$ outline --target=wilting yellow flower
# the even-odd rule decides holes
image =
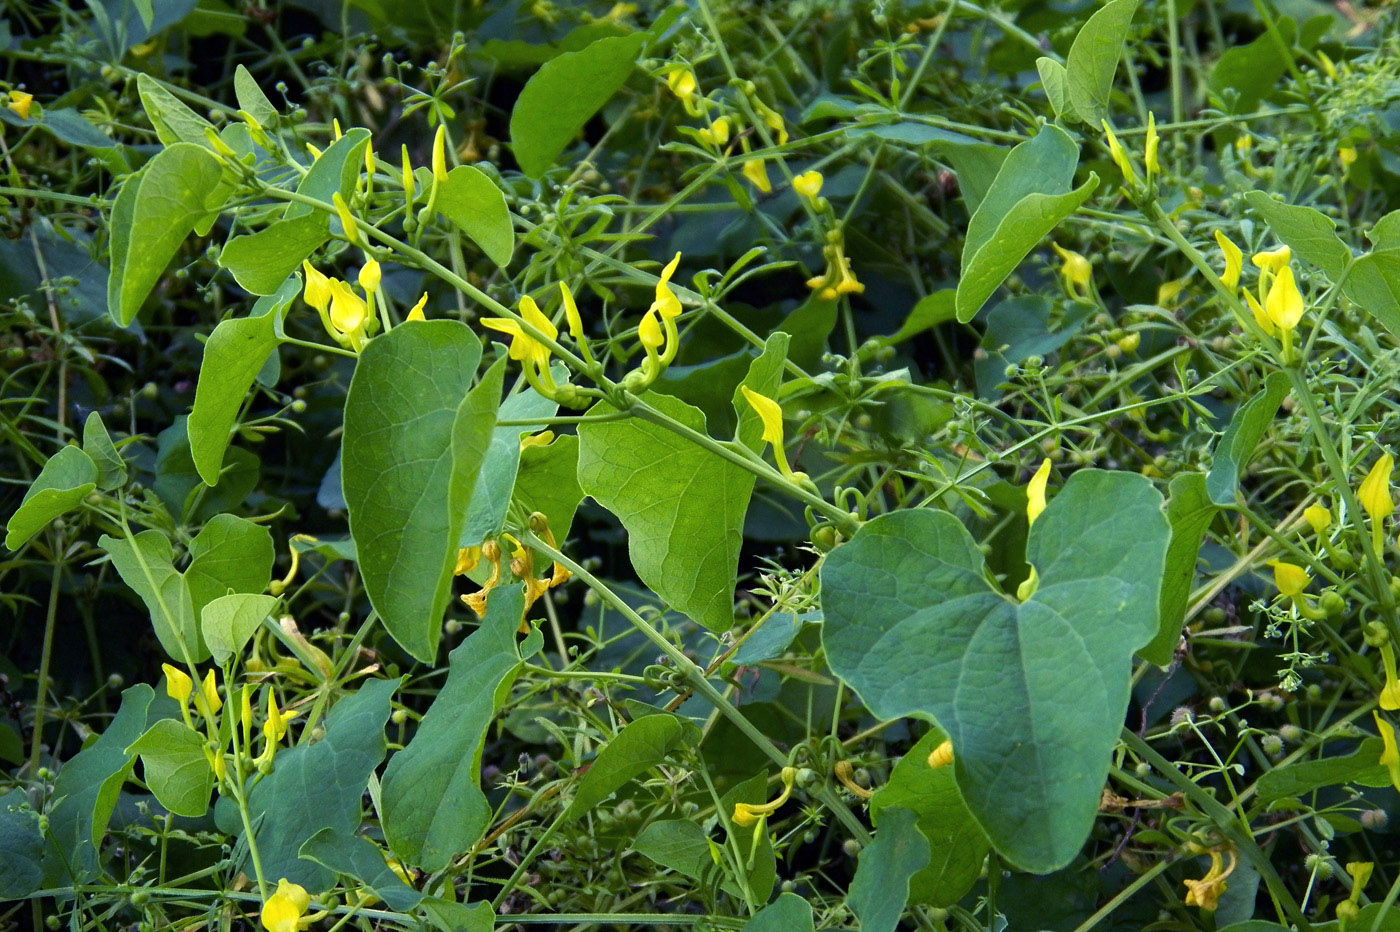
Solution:
[[[276,892],[264,903],[260,916],[261,925],[269,932],[298,932],[300,921],[309,908],[310,900],[308,893],[304,888],[283,878],[279,880]]]
[[[1057,243],[1052,242],[1052,247],[1062,260],[1060,274],[1068,291],[1084,296],[1090,292],[1092,277],[1092,267],[1090,261],[1080,253],[1065,249]]]
[[[1357,498],[1373,523],[1378,523],[1391,515],[1395,508],[1390,489],[1390,483],[1394,459],[1389,453],[1385,453],[1375,462],[1358,489]]]
[[[440,183],[444,182],[447,176],[446,159],[446,132],[445,125],[439,124],[434,139],[432,153],[432,171],[435,182]]]
[[[1400,750],[1397,746],[1395,731],[1392,725],[1377,712],[1373,711],[1373,716],[1383,743],[1383,750],[1378,760],[1378,764],[1387,768],[1394,787],[1400,791]]]
[[[796,769],[790,766],[782,768],[781,775],[784,786],[782,793],[775,799],[766,803],[760,804],[736,803],[731,819],[738,826],[745,827],[753,825],[763,817],[775,811],[783,805],[789,797],[796,777]]]
[[[1225,268],[1220,277],[1223,284],[1232,292],[1238,287],[1243,265],[1243,254],[1239,247],[1235,244],[1220,230],[1216,230],[1214,234],[1218,246],[1225,260]]]
[[[168,663],[162,663],[162,669],[165,674],[167,694],[184,708],[188,703],[193,691],[193,682],[190,676],[178,668]]]
[[[1304,509],[1303,518],[1316,534],[1321,535],[1329,528],[1332,522],[1332,516],[1330,510],[1321,504],[1314,504]]]
[[[834,300],[843,294],[862,293],[865,289],[864,284],[858,281],[852,271],[848,259],[840,242],[823,248],[823,252],[827,260],[827,268],[823,275],[811,278],[806,283],[808,287],[818,292],[818,296],[824,300]]]
[[[1268,565],[1273,566],[1274,582],[1281,595],[1289,598],[1300,596],[1306,588],[1310,581],[1310,577],[1304,569],[1296,565],[1278,560],[1271,560]]]
[[[1184,880],[1183,884],[1188,888],[1184,903],[1189,906],[1197,906],[1208,911],[1215,911],[1220,896],[1227,888],[1225,880],[1233,871],[1236,863],[1232,855],[1231,866],[1227,869],[1222,869],[1222,860],[1219,851],[1210,851],[1211,866],[1207,874],[1199,880]]]
[[[927,763],[930,768],[937,769],[950,765],[955,757],[951,740],[944,740],[928,756]]]
[[[710,126],[696,131],[697,136],[701,142],[716,148],[721,148],[727,144],[731,135],[731,126],[728,117],[720,117],[712,122]]]
[[[794,177],[792,184],[793,189],[801,196],[814,201],[819,195],[824,182],[824,177],[819,171],[810,170]]]
[[[33,95],[17,90],[10,90],[8,94],[8,108],[18,115],[21,119],[29,120],[33,99]]]
[[[425,319],[424,310],[428,297],[426,291],[420,297],[407,314],[405,319],[408,321]]]
[[[745,177],[756,189],[765,194],[769,193],[773,190],[766,171],[765,160],[760,158],[750,158],[743,162],[742,173]]]
[[[1285,265],[1277,273],[1270,285],[1264,304],[1265,311],[1269,318],[1280,331],[1292,331],[1302,318],[1304,307],[1303,298],[1296,284],[1291,266]]]
[[[1046,508],[1046,487],[1051,468],[1051,462],[1047,457],[1038,468],[1027,485],[1027,507],[1026,511],[1029,525],[1033,523]]]

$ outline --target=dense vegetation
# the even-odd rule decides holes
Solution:
[[[0,510],[0,929],[626,929],[1348,932],[1400,929],[1400,850],[1387,820],[1400,804],[1399,552],[1391,471],[1400,417],[1400,58],[1392,3],[1301,0],[593,2],[94,0],[85,4],[6,3],[0,33]]]

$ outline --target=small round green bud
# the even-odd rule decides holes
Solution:
[[[1314,874],[1321,880],[1328,880],[1332,875],[1333,871],[1330,859],[1323,855],[1316,853],[1310,853],[1305,859],[1305,869]]]
[[[1261,740],[1261,748],[1268,756],[1274,757],[1280,754],[1283,749],[1283,741],[1278,735],[1266,735]]]
[[[1225,711],[1226,705],[1222,697],[1216,696],[1210,699],[1208,704],[1211,711],[1219,713]]]
[[[1151,765],[1144,761],[1137,763],[1134,769],[1134,774],[1140,778],[1146,778],[1151,772]]]
[[[139,390],[142,397],[148,400],[154,400],[159,397],[159,387],[153,382],[148,382]]]
[[[407,720],[407,712],[402,709],[395,709],[391,715],[391,721],[396,725],[403,725]]]
[[[1303,736],[1303,730],[1296,725],[1290,724],[1282,725],[1278,730],[1278,734],[1281,739],[1289,743],[1296,743],[1302,740]]]
[[[861,851],[862,846],[855,838],[848,838],[843,843],[843,850],[847,856],[854,857]]]
[[[299,398],[294,400],[291,406],[291,410],[295,413],[304,413],[307,408],[307,403]]]

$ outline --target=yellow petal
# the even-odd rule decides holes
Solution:
[[[1051,468],[1051,461],[1046,457],[1027,485],[1027,507],[1026,511],[1029,525],[1033,523],[1046,508],[1046,487]]]
[[[552,340],[557,338],[558,334],[557,328],[549,318],[543,314],[536,303],[529,295],[521,297],[520,306],[521,315],[526,322]]]
[[[193,691],[193,682],[190,676],[183,671],[167,663],[162,663],[162,669],[165,673],[167,694],[178,702],[182,707],[187,704]]]
[[[1257,267],[1273,273],[1279,272],[1291,259],[1291,248],[1285,245],[1271,251],[1262,251],[1253,255],[1251,261]]]
[[[439,123],[434,139],[432,154],[432,170],[435,181],[440,183],[446,180],[447,173],[445,149],[446,141],[446,132],[445,125]]]
[[[1304,308],[1303,298],[1296,284],[1293,272],[1290,266],[1284,265],[1271,283],[1265,302],[1265,311],[1269,318],[1281,331],[1292,331],[1301,319]]]
[[[1243,254],[1239,247],[1235,244],[1220,230],[1216,230],[1214,235],[1218,246],[1225,260],[1225,268],[1221,276],[1221,280],[1229,290],[1234,291],[1238,286],[1243,265]]]
[[[750,158],[743,163],[742,173],[745,177],[756,189],[765,194],[770,193],[772,189],[766,170],[765,160],[758,158]]]
[[[681,303],[669,286],[670,281],[677,268],[681,258],[681,253],[677,252],[673,258],[663,269],[655,289],[655,299],[650,309],[657,311],[663,318],[670,320],[679,317],[683,310]]]
[[[822,174],[814,169],[795,176],[792,183],[793,188],[799,195],[812,200],[816,199],[819,195],[825,179]]]
[[[415,181],[411,162],[407,146],[403,145],[401,149],[402,173],[402,184],[408,199],[412,200],[415,189]]]
[[[378,290],[382,279],[382,271],[380,265],[376,260],[369,259],[362,267],[358,275],[358,281],[361,287],[367,292],[373,292]]]
[[[348,284],[338,279],[330,279],[329,284],[332,295],[330,310],[330,319],[334,327],[343,334],[350,334],[358,330],[364,325],[367,315],[367,306],[364,300],[354,293]]]
[[[952,744],[950,740],[944,740],[928,756],[928,764],[930,768],[938,769],[947,766],[953,762],[954,757]]]
[[[352,245],[361,246],[360,233],[354,217],[343,197],[338,191],[332,194],[332,200],[343,229],[344,236]]]
[[[654,352],[659,350],[664,344],[665,338],[661,325],[654,310],[647,310],[638,326],[638,339],[643,347]]]
[[[29,120],[33,99],[33,95],[17,90],[11,90],[8,94],[8,107],[22,119]]]
[[[762,440],[778,447],[782,446],[784,437],[782,408],[774,399],[753,391],[746,385],[740,385],[741,391],[745,399],[758,415],[763,425]]]
[[[1275,584],[1281,595],[1288,597],[1295,597],[1301,595],[1309,583],[1310,578],[1305,570],[1297,565],[1278,560],[1274,560],[1269,562],[1273,568]]]
[[[559,286],[567,324],[570,333],[577,340],[582,341],[584,337],[583,327],[581,319],[574,297],[564,282],[560,282]]]
[[[428,297],[426,291],[410,310],[405,319],[410,321],[415,320],[425,320],[424,310]]]
[[[1304,519],[1316,534],[1323,534],[1330,526],[1332,522],[1332,517],[1329,509],[1319,504],[1314,504],[1304,510],[1303,515]]]
[[[677,98],[688,104],[692,101],[698,91],[698,85],[694,74],[689,69],[679,68],[669,72],[666,77],[668,87]]]
[[[320,312],[324,312],[329,305],[332,296],[328,278],[304,260],[302,266],[305,276],[305,285],[303,296],[306,303]]]
[[[1400,751],[1397,747],[1395,731],[1388,721],[1381,717],[1378,712],[1373,711],[1373,716],[1383,743],[1383,750],[1378,760],[1378,764],[1387,768],[1393,784],[1400,791]]]
[[[210,715],[216,715],[222,707],[223,703],[218,690],[216,680],[215,671],[212,667],[207,673],[202,683],[201,691]]]
[[[1267,335],[1272,336],[1277,335],[1277,329],[1274,324],[1258,301],[1250,291],[1244,291],[1244,297],[1256,323]]]
[[[279,880],[277,890],[265,903],[260,916],[262,925],[270,932],[296,932],[299,921],[309,908],[310,899],[306,890],[299,885],[291,883],[284,878]]]
[[[1066,284],[1072,290],[1076,289],[1082,293],[1087,293],[1091,285],[1092,275],[1092,266],[1088,259],[1080,253],[1065,249],[1052,241],[1052,247],[1062,260],[1060,273]]]
[[[1390,482],[1393,465],[1393,457],[1388,453],[1384,453],[1375,463],[1361,484],[1357,492],[1359,501],[1374,523],[1390,516],[1394,509],[1390,488]]]

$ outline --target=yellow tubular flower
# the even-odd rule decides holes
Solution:
[[[582,321],[574,297],[564,282],[559,282],[562,302],[565,312],[566,321],[569,332],[580,345],[585,341]]]
[[[407,146],[403,145],[401,149],[402,173],[402,183],[407,200],[411,204],[415,191],[415,183],[413,170]]]
[[[692,116],[698,116],[700,111],[697,105],[698,91],[698,83],[693,72],[685,67],[671,69],[666,75],[667,86],[674,95],[681,101],[688,113]]]
[[[767,194],[773,190],[766,171],[765,160],[760,158],[750,158],[743,163],[742,174],[759,192]]]
[[[1136,185],[1139,180],[1135,167],[1121,146],[1112,129],[1105,120],[1101,122],[1111,157],[1119,169],[1125,181]]]
[[[22,119],[29,120],[33,99],[33,95],[17,90],[10,90],[8,94],[8,108],[15,113]]]
[[[306,280],[303,294],[303,298],[307,304],[324,314],[329,306],[332,296],[328,278],[304,260],[302,266]]]
[[[527,295],[521,298],[520,305],[521,315],[526,322],[552,340],[557,339],[558,335],[558,329],[549,318],[543,314],[534,300]]]
[[[1388,453],[1384,453],[1375,463],[1359,487],[1357,493],[1358,500],[1370,518],[1373,524],[1377,525],[1392,514],[1394,505],[1390,489],[1390,483],[1393,466],[1393,457]]]
[[[165,673],[167,694],[178,702],[183,709],[188,703],[193,691],[193,682],[190,676],[182,670],[167,663],[162,663],[162,669]]]
[[[240,691],[240,708],[239,717],[243,738],[244,750],[249,753],[252,741],[252,726],[253,722],[252,701],[253,687],[246,683]]]
[[[649,309],[643,316],[638,326],[638,338],[640,343],[649,355],[655,355],[665,343],[665,337],[660,323],[655,312]]]
[[[815,200],[819,195],[824,182],[824,177],[819,171],[810,170],[794,177],[792,184],[793,189],[801,196],[810,200]]]
[[[758,415],[763,425],[762,441],[781,447],[784,442],[783,416],[781,406],[774,400],[751,390],[747,385],[740,385],[741,392],[746,400]]]
[[[1268,562],[1273,568],[1274,582],[1281,595],[1291,598],[1300,596],[1310,582],[1310,578],[1305,570],[1297,565],[1277,560],[1273,560]]]
[[[781,776],[784,786],[782,793],[775,799],[769,802],[760,804],[736,803],[734,812],[731,818],[734,823],[742,828],[754,825],[759,819],[775,811],[783,805],[789,797],[796,777],[796,769],[789,766],[782,769]]]
[[[1397,747],[1396,735],[1393,726],[1373,710],[1373,716],[1383,743],[1383,749],[1377,763],[1387,768],[1393,784],[1400,791],[1400,751]]]
[[[1051,461],[1046,457],[1027,485],[1027,507],[1026,511],[1029,524],[1033,524],[1046,507],[1046,486],[1051,468]]]
[[[930,768],[937,769],[950,765],[953,761],[954,755],[952,744],[950,740],[946,740],[941,743],[929,754],[927,762]]]
[[[1199,907],[1208,911],[1215,911],[1220,896],[1227,888],[1225,880],[1233,871],[1237,863],[1232,855],[1230,867],[1222,870],[1221,856],[1218,851],[1210,851],[1211,866],[1207,874],[1199,880],[1186,880],[1182,882],[1188,890],[1185,900],[1186,905]]]
[[[1317,536],[1323,534],[1330,526],[1332,522],[1332,516],[1329,509],[1319,504],[1314,504],[1304,509],[1303,516],[1305,520]]]
[[[421,320],[425,320],[424,310],[428,297],[426,291],[412,307],[406,316],[405,321]]]
[[[1384,685],[1379,695],[1378,703],[1381,709],[1388,711],[1400,710],[1400,679],[1397,678],[1396,661],[1394,646],[1387,640],[1379,648],[1381,654],[1385,677]]]
[[[379,289],[382,277],[382,271],[380,265],[376,260],[369,259],[362,267],[358,275],[358,281],[361,287],[369,294]]]
[[[331,335],[339,341],[352,346],[357,352],[362,348],[364,340],[363,332],[368,316],[368,309],[365,301],[353,292],[348,284],[338,279],[330,279],[331,300],[329,312],[329,320],[334,329]]]
[[[491,567],[491,573],[483,583],[482,588],[475,593],[460,596],[462,602],[472,609],[478,618],[484,617],[488,593],[499,584],[501,575],[501,551],[500,546],[495,540],[488,540],[481,545],[481,555],[487,560]]]
[[[509,345],[509,354],[511,359],[523,362],[528,361],[532,363],[539,361],[547,363],[549,352],[544,346],[524,332],[517,320],[506,318],[482,318],[481,323],[486,327],[511,336],[512,340]]]
[[[1084,296],[1090,292],[1092,276],[1092,266],[1088,259],[1080,253],[1065,249],[1058,244],[1052,242],[1052,247],[1062,260],[1060,274],[1068,291]]]
[[[332,200],[343,229],[344,237],[353,245],[358,246],[362,245],[359,231],[353,215],[343,197],[338,191],[332,195]]]
[[[1280,331],[1292,331],[1302,318],[1304,307],[1303,298],[1297,286],[1291,266],[1284,265],[1270,285],[1264,305],[1266,314]]]
[[[664,267],[656,285],[654,301],[650,309],[658,312],[664,320],[670,321],[680,316],[683,310],[681,303],[670,287],[669,283],[679,264],[681,257],[681,253],[677,252],[671,261]]]
[[[267,718],[263,727],[264,735],[270,749],[286,736],[290,717],[283,714],[276,704],[274,692],[270,688],[267,693]]]
[[[1271,273],[1277,273],[1288,264],[1291,258],[1291,248],[1285,245],[1270,251],[1262,251],[1253,255],[1250,260],[1256,267]]]
[[[1157,306],[1164,309],[1170,309],[1175,307],[1178,298],[1190,279],[1189,275],[1181,278],[1167,281],[1159,286],[1156,299]]]
[[[1144,158],[1146,171],[1150,177],[1159,173],[1158,153],[1159,139],[1155,124],[1155,114],[1149,112],[1149,117],[1145,143]]]
[[[720,117],[714,120],[708,128],[702,128],[696,132],[697,137],[701,142],[716,148],[722,148],[728,143],[731,133],[730,120],[726,117]]]
[[[260,915],[261,925],[269,932],[298,932],[300,921],[309,908],[310,900],[308,893],[304,888],[283,878],[278,881],[277,891],[264,902]]]
[[[1220,277],[1223,284],[1232,292],[1238,288],[1243,265],[1243,254],[1239,247],[1230,240],[1223,232],[1216,230],[1214,236],[1218,246],[1225,260],[1225,268]]]
[[[439,183],[445,181],[447,176],[446,159],[446,129],[444,124],[439,124],[434,139],[432,153],[432,169],[434,180]]]
[[[215,671],[212,667],[207,673],[201,685],[201,694],[209,716],[217,715],[223,705],[217,686]]]
[[[1243,295],[1257,325],[1269,336],[1276,336],[1278,332],[1273,322],[1258,301],[1251,292],[1245,291]]]
[[[322,150],[318,148],[309,142],[308,141],[305,145],[314,163],[317,159],[318,161],[322,153]]]

